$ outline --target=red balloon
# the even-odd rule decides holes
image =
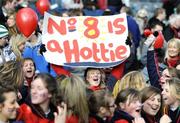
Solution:
[[[27,37],[29,37],[35,30],[37,26],[38,21],[38,17],[36,13],[33,9],[29,8],[23,8],[19,10],[16,15],[16,24],[20,32],[26,36]]]
[[[49,0],[38,0],[36,3],[36,7],[38,11],[39,11],[41,15],[44,15],[44,12],[48,11],[50,7],[50,3]]]
[[[151,29],[145,29],[144,32],[144,36],[147,37],[151,34],[153,33],[149,30]]]
[[[164,43],[164,37],[162,33],[160,31],[158,35],[159,36],[157,36],[155,41],[154,46],[155,49],[162,48]]]

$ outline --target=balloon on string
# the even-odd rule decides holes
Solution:
[[[23,35],[24,33],[24,36],[28,37],[34,32],[37,27],[38,21],[38,17],[36,13],[33,9],[26,7],[28,8],[23,8],[18,11],[16,15],[16,24],[19,30]]]
[[[48,11],[50,7],[50,3],[49,0],[38,0],[36,3],[36,7],[40,14],[43,15],[44,15],[44,12]]]

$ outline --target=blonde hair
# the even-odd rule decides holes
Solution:
[[[9,62],[5,62],[5,63],[0,65],[0,86],[1,86],[5,87],[10,85],[11,86],[15,87],[16,89],[21,86],[22,82],[23,82],[24,74],[23,76],[22,63],[19,61],[7,61]]]
[[[169,85],[171,95],[175,96],[177,100],[179,100],[180,102],[180,79],[179,79],[175,77],[171,78],[173,79],[167,80],[167,84]]]
[[[22,59],[22,56],[20,55],[22,55],[19,49],[19,46],[24,43],[26,42],[26,38],[22,35],[18,34],[17,35],[13,35],[10,39],[10,45],[12,49],[14,54],[16,55],[16,59],[18,60]]]
[[[118,93],[119,92],[124,89],[129,88],[133,88],[139,90],[144,89],[142,88],[146,87],[145,79],[144,78],[141,72],[137,71],[132,71],[130,72],[129,72],[123,76],[123,78],[116,83],[113,90],[113,96],[116,97]]]
[[[85,83],[82,78],[79,77],[75,75],[71,75],[70,77],[65,77],[63,80],[59,79],[61,81],[58,81],[59,85],[58,85],[60,93],[60,94],[67,105],[68,109],[68,114],[69,116],[73,115],[78,117],[79,123],[88,123],[89,121],[89,112],[87,100],[86,93],[86,87]]]
[[[167,44],[167,48],[166,52],[165,59],[169,59],[170,58],[168,54],[168,47],[171,47],[169,46],[173,47],[178,48],[179,52],[179,56],[180,54],[180,39],[176,38],[173,38],[169,40]]]

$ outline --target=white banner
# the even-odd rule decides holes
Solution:
[[[93,17],[89,16],[67,17],[62,17],[54,16],[46,12],[44,16],[42,41],[45,45],[47,50],[44,54],[46,60],[51,63],[58,65],[76,67],[76,66],[81,67],[111,67],[119,64],[123,62],[127,58],[128,58],[130,54],[130,50],[129,46],[125,44],[128,34],[127,19],[125,13],[117,15]]]

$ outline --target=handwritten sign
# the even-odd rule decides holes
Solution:
[[[44,17],[43,30],[42,41],[45,45],[47,50],[44,54],[46,60],[53,64],[65,66],[77,67],[111,67],[119,64],[123,62],[127,58],[128,58],[130,54],[130,50],[129,46],[125,44],[125,40],[127,39],[128,33],[126,14],[122,14],[110,16],[105,16],[93,17],[89,16],[69,17],[62,17],[54,16],[48,13],[45,13]]]

